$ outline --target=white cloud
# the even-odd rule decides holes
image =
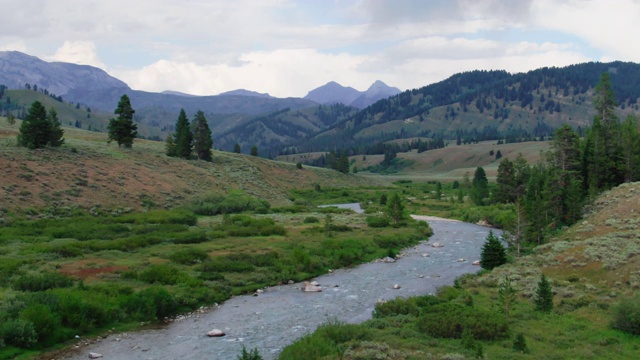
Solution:
[[[546,29],[556,30],[577,36],[585,40],[593,47],[602,51],[608,59],[614,58],[618,60],[640,61],[640,47],[636,46],[637,42],[637,35],[640,31],[640,3],[632,0],[600,1],[578,1],[572,0],[566,1],[540,0],[535,2],[531,9],[532,17],[537,25]]]
[[[96,53],[96,47],[94,43],[89,41],[65,41],[61,47],[57,49],[54,55],[47,58],[47,60],[52,61],[68,62],[85,65],[90,65],[104,69],[106,66],[98,57]]]

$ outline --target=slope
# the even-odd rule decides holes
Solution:
[[[70,206],[118,208],[169,207],[185,203],[195,197],[214,192],[223,193],[237,189],[266,200],[276,205],[289,204],[288,191],[293,188],[311,188],[317,183],[324,187],[358,186],[372,181],[357,176],[340,174],[330,170],[311,168],[298,169],[292,164],[277,162],[255,157],[214,151],[214,162],[189,161],[166,157],[164,153],[164,144],[160,142],[136,139],[132,150],[121,150],[114,144],[106,144],[106,134],[65,127],[65,145],[58,149],[48,149],[33,151],[15,145],[20,121],[12,126],[8,124],[5,118],[0,118],[0,182],[0,202],[4,211],[33,211],[44,208],[54,209]]]

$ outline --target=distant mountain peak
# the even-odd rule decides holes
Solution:
[[[248,96],[252,97],[269,98],[273,98],[267,93],[261,93],[254,91],[243,89],[236,89],[238,90],[234,90],[225,92],[219,94],[219,96]]]
[[[341,103],[347,105],[359,108],[365,108],[380,99],[395,95],[401,92],[398,88],[388,86],[380,80],[376,80],[366,91],[362,92],[350,87],[345,87],[334,81],[331,81],[322,86],[310,91],[304,98],[310,100],[323,104]]]
[[[198,95],[194,95],[177,91],[167,90],[161,92],[162,94],[171,95],[181,96],[188,97],[194,97]]]

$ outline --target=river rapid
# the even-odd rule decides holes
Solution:
[[[126,333],[112,334],[89,345],[78,347],[69,351],[63,357],[67,359],[87,359],[90,352],[100,353],[107,359],[125,360],[130,359],[211,359],[236,360],[244,345],[247,349],[257,348],[265,360],[276,359],[282,349],[304,335],[313,331],[321,324],[330,321],[357,323],[370,319],[376,301],[434,293],[438,287],[453,284],[454,279],[462,274],[477,272],[480,268],[471,264],[479,259],[481,247],[490,229],[473,224],[429,217],[413,216],[418,219],[427,220],[435,233],[428,241],[404,250],[401,257],[394,263],[375,262],[348,269],[340,269],[311,280],[317,281],[322,288],[322,292],[306,293],[301,291],[302,283],[267,288],[257,296],[246,295],[232,298],[224,303],[205,312],[172,322],[159,328]],[[213,338],[205,336],[211,329],[221,329],[227,334],[223,337]],[[437,241],[442,247],[431,247]],[[395,284],[399,285],[400,289],[394,289]]]

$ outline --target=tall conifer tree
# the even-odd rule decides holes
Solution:
[[[212,159],[212,134],[210,130],[203,112],[199,110],[196,114],[193,121],[194,123],[194,148],[198,158],[202,160],[211,161]]]
[[[115,140],[120,148],[123,144],[125,148],[131,148],[135,137],[137,136],[137,126],[133,121],[133,115],[135,111],[132,107],[129,97],[126,94],[122,96],[114,113],[119,116],[115,119],[111,118],[108,127],[108,143]]]
[[[175,156],[187,159],[191,157],[193,146],[193,136],[191,130],[190,124],[185,112],[184,109],[181,109],[178,119],[176,123],[176,131],[174,135],[175,151],[176,155]]]

